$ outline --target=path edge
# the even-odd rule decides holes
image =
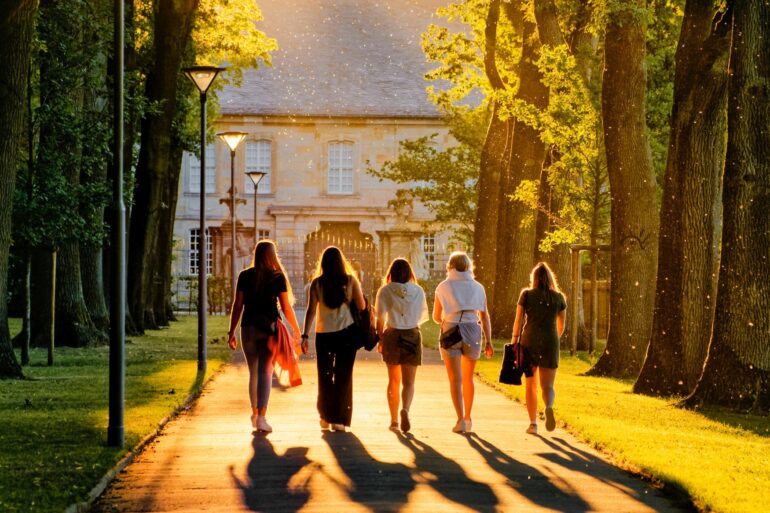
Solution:
[[[158,425],[129,450],[127,454],[105,473],[94,487],[89,491],[85,500],[70,504],[63,513],[89,513],[95,502],[104,492],[116,477],[154,440],[159,436],[167,424],[192,407],[195,402],[211,382],[215,378],[233,363],[233,358],[222,365],[203,382],[198,390],[188,395],[183,403],[179,405],[170,413],[159,421]]]
[[[710,513],[712,510],[694,499],[690,493],[680,483],[659,477],[646,470],[615,455],[604,446],[585,439],[575,427],[560,419],[557,424],[579,441],[594,449],[606,464],[610,465],[636,478],[648,483],[662,493],[673,502],[675,506],[685,511],[696,513]],[[485,377],[476,370],[475,375],[482,383],[496,392],[501,394],[508,400],[522,406],[526,406],[516,398],[510,397],[499,383]]]

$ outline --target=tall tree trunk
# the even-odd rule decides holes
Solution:
[[[85,303],[81,274],[79,243],[74,241],[62,244],[57,256],[56,283],[55,340],[55,346],[86,347],[106,343],[108,339],[106,333],[97,329],[91,319]]]
[[[141,144],[136,181],[136,186],[129,231],[128,298],[129,308],[137,330],[142,331],[146,328],[154,328],[158,325],[151,295],[151,290],[159,236],[160,224],[163,219],[162,211],[169,168],[173,123],[177,107],[177,81],[184,51],[190,36],[193,16],[198,4],[198,0],[158,0],[154,23],[154,60],[147,77],[146,86],[146,100],[160,105],[158,112],[147,114],[142,123]]]
[[[492,314],[494,335],[500,337],[510,336],[516,309],[519,291],[529,283],[529,275],[534,263],[536,239],[536,227],[534,222],[522,227],[523,219],[532,213],[524,203],[510,199],[523,180],[539,180],[545,153],[545,149],[537,130],[515,119],[512,143],[512,152],[507,177],[501,188],[503,210],[498,228],[498,265]],[[519,88],[516,97],[542,110],[548,105],[548,89],[541,83],[541,75],[536,65],[540,45],[535,23],[525,18],[522,24],[523,47],[519,70]]]
[[[109,314],[104,293],[103,250],[103,246],[93,245],[80,245],[80,262],[85,303],[89,314],[96,328],[102,331],[107,332],[109,328]]]
[[[474,229],[474,268],[476,277],[485,287],[488,300],[492,303],[494,296],[497,254],[497,224],[500,208],[499,190],[504,167],[507,161],[510,122],[499,119],[500,101],[494,98],[491,103],[491,113],[488,127],[480,158],[479,193]],[[500,0],[491,0],[485,24],[485,43],[484,64],[486,77],[494,90],[502,90],[506,87],[499,74],[496,63],[497,28],[500,12]]]
[[[24,130],[24,115],[26,107],[27,79],[36,2],[29,0],[7,0],[0,2],[0,34],[3,34],[3,42],[0,46],[0,107],[0,378],[22,378],[23,374],[12,348],[8,323],[7,287],[9,266],[8,262],[11,239],[11,220],[18,156]]]
[[[721,182],[725,159],[727,119],[727,61],[729,53],[730,18],[721,14],[712,31],[712,21],[716,13],[712,0],[687,0],[677,53],[671,132],[660,218],[659,261],[652,333],[644,365],[634,387],[634,392],[663,395],[684,395],[691,392],[702,372],[711,332],[716,285],[713,270],[719,259],[719,236],[721,225]]]
[[[758,410],[770,410],[770,317],[767,313],[770,308],[770,200],[770,68],[770,5],[762,0],[744,0],[733,4],[734,28],[730,62],[733,69],[729,84],[728,101],[728,135],[723,197],[724,213],[721,261],[713,332],[707,360],[701,377],[694,391],[684,404],[695,406],[705,403],[724,405],[738,409],[750,408]]]
[[[655,178],[645,119],[645,92],[646,86],[644,0],[625,0],[617,2],[608,16],[605,39],[605,60],[602,94],[603,125],[611,196],[611,254],[610,329],[606,349],[592,370],[592,374],[619,377],[636,376],[641,368],[651,333],[657,261],[657,247],[658,227]]]

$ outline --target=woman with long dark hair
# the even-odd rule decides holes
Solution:
[[[315,274],[309,288],[302,338],[303,345],[307,343],[309,330],[316,319],[316,344],[318,379],[318,396],[317,405],[322,429],[332,429],[336,431],[346,431],[351,424],[352,412],[352,373],[358,346],[350,304],[354,302],[359,309],[363,310],[366,306],[361,287],[352,268],[338,247],[330,246],[323,251]]]
[[[390,265],[382,287],[378,290],[375,305],[377,320],[377,331],[380,336],[378,348],[388,369],[388,381],[387,396],[391,419],[390,430],[399,429],[398,417],[400,402],[402,407],[400,411],[401,431],[408,432],[411,426],[409,412],[413,397],[416,372],[422,360],[422,339],[419,326],[429,319],[427,303],[424,291],[418,284],[410,263],[402,258],[396,258]]]
[[[547,264],[541,261],[533,269],[530,276],[530,287],[523,289],[519,297],[512,338],[514,343],[520,337],[521,345],[525,348],[532,363],[532,376],[526,376],[526,404],[530,421],[527,433],[537,434],[537,386],[539,381],[545,406],[546,427],[547,431],[554,431],[556,424],[553,408],[555,397],[554,383],[559,361],[560,340],[566,325],[566,299],[560,290],[555,276]]]
[[[273,242],[268,240],[261,240],[255,247],[252,265],[239,274],[230,317],[228,336],[229,347],[235,351],[237,344],[235,331],[240,321],[242,350],[246,358],[249,371],[249,396],[252,408],[251,423],[257,431],[270,433],[272,429],[265,417],[271,389],[273,368],[273,356],[267,339],[276,334],[276,322],[280,319],[278,303],[291,327],[296,345],[300,345],[299,328],[292,305],[294,300],[291,287]],[[303,343],[302,351],[307,352],[307,346]]]

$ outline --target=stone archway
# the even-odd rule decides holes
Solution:
[[[360,222],[321,222],[318,230],[308,235],[304,246],[305,258],[305,275],[306,283],[310,281],[315,270],[321,253],[327,246],[333,245],[338,247],[358,272],[361,280],[364,293],[372,303],[381,280],[377,268],[377,250],[372,234],[360,232]]]

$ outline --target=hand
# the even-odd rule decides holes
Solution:
[[[308,354],[309,346],[309,341],[307,338],[303,338],[301,342],[301,350],[304,355]]]
[[[237,339],[235,333],[236,332],[230,332],[228,338],[228,344],[231,350],[235,350],[237,346]]]
[[[382,353],[382,344],[380,343],[377,344],[377,349],[378,353]]]
[[[487,358],[492,358],[494,355],[494,349],[491,343],[490,342],[486,342],[485,347],[485,354]]]

